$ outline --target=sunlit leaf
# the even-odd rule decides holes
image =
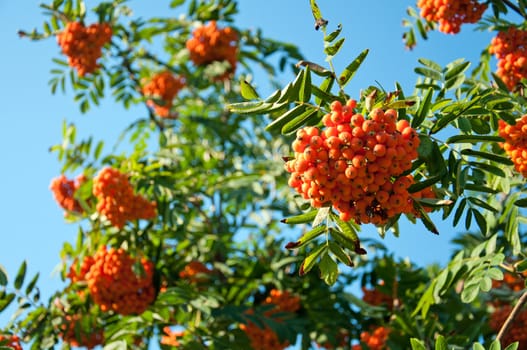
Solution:
[[[317,261],[321,254],[326,253],[328,249],[327,245],[321,245],[316,248],[305,258],[300,267],[299,272],[300,276],[302,276],[309,272],[316,264]]]
[[[339,79],[339,83],[342,88],[344,88],[347,84],[353,77],[356,73],[369,52],[369,49],[365,49],[346,67],[340,75],[338,79]]]
[[[318,211],[319,210],[310,210],[312,211],[298,215],[281,220],[281,222],[289,224],[302,224],[311,222],[316,216]]]
[[[327,285],[334,285],[337,280],[339,272],[337,263],[325,252],[320,261],[319,266],[321,277]]]
[[[243,98],[244,98],[248,100],[258,99],[260,97],[259,96],[257,92],[253,86],[245,80],[241,78],[240,83],[240,92]]]
[[[318,226],[305,233],[295,242],[290,242],[284,247],[287,249],[295,249],[300,248],[304,246],[314,240],[325,232],[327,232],[327,228],[324,226]]]

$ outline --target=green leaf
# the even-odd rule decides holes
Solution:
[[[501,137],[497,136],[485,135],[456,135],[448,138],[445,142],[445,143],[449,144],[454,143],[466,143],[487,142],[504,142],[505,140]]]
[[[232,113],[246,114],[257,113],[263,113],[270,108],[274,104],[269,103],[265,103],[262,101],[256,101],[254,102],[246,102],[234,103],[227,106]]]
[[[420,218],[424,225],[428,230],[434,234],[438,235],[440,233],[439,232],[437,228],[430,218],[428,214],[417,201],[413,201],[414,208],[416,209],[420,216]]]
[[[507,157],[497,155],[493,153],[489,153],[470,149],[463,149],[462,151],[461,149],[461,154],[469,156],[479,157],[485,159],[492,161],[494,161],[508,166],[513,165],[514,165],[514,161],[513,163],[512,160]]]
[[[411,126],[414,128],[418,127],[424,121],[430,110],[431,105],[431,101],[433,97],[434,90],[430,87],[426,92],[422,100],[416,115],[415,118],[413,118],[411,122]]]
[[[5,266],[0,265],[0,286],[6,286],[8,283],[8,276],[7,272],[4,267]]]
[[[337,258],[337,259],[343,263],[348,266],[353,266],[353,263],[349,255],[344,251],[342,247],[334,242],[330,241],[329,244],[329,249]]]
[[[467,199],[472,203],[483,208],[493,212],[498,214],[498,210],[490,205],[484,201],[476,197],[468,197]]]
[[[461,300],[465,303],[469,303],[476,299],[480,291],[480,280],[475,278],[474,282],[464,286],[464,288],[461,294]]]
[[[418,62],[431,69],[439,73],[442,71],[442,67],[437,63],[431,60],[423,58],[419,58],[418,61]]]
[[[284,247],[287,249],[295,249],[300,248],[304,246],[314,240],[322,234],[322,233],[327,232],[327,227],[323,226],[318,226],[305,233],[300,237],[298,241],[294,242],[290,242]]]
[[[330,58],[336,55],[340,50],[345,40],[345,38],[340,38],[335,44],[328,46],[324,49],[324,53]]]
[[[518,343],[517,341],[507,346],[504,350],[517,350],[519,346],[519,341]]]
[[[300,84],[299,95],[299,100],[302,102],[307,102],[310,100],[311,94],[311,72],[309,66],[307,66],[304,73],[301,85]]]
[[[25,290],[25,292],[28,296],[31,293],[37,282],[39,277],[39,273],[37,273],[31,280],[28,284]]]
[[[10,293],[6,295],[5,294],[4,298],[0,299],[0,312],[1,312],[7,308],[11,303],[14,299],[16,295],[15,293]]]
[[[316,22],[322,19],[322,17],[320,9],[318,5],[315,0],[310,0],[310,4],[312,13]]]
[[[449,80],[454,78],[459,75],[464,73],[468,68],[470,66],[470,62],[466,61],[467,62],[458,63],[460,64],[447,65],[447,69],[445,73],[445,80]]]
[[[417,73],[427,78],[429,78],[436,81],[442,81],[442,77],[441,73],[431,69],[423,67],[418,67],[413,70]]]
[[[507,86],[500,77],[493,72],[491,72],[492,76],[493,77],[496,84],[499,88],[500,90],[505,91],[509,91]]]
[[[18,271],[14,281],[14,286],[16,289],[20,289],[21,288],[25,278],[27,267],[26,261],[23,261]]]
[[[527,198],[523,198],[523,199],[516,200],[513,204],[519,207],[527,207]]]
[[[353,227],[350,222],[343,221],[337,214],[331,213],[331,218],[337,225],[340,230],[334,232],[339,232],[342,236],[353,248],[352,250],[357,254],[366,254],[366,252],[360,245],[360,240],[358,236],[357,231]],[[333,231],[330,232],[333,233]]]
[[[126,341],[122,340],[117,340],[119,341],[114,341],[110,343],[105,344],[103,348],[103,350],[124,350],[128,349]]]
[[[302,224],[310,222],[315,218],[318,212],[318,210],[312,210],[308,212],[281,220],[282,223],[291,224]]]
[[[411,349],[414,350],[427,350],[425,346],[422,341],[419,340],[415,338],[411,338],[410,341],[411,345]]]
[[[494,340],[490,345],[489,350],[499,350],[501,349],[501,345],[499,341],[498,340]]]
[[[425,180],[420,182],[416,182],[409,187],[408,190],[409,193],[414,193],[424,189],[433,185],[441,180],[442,176],[437,175],[429,178]]]
[[[435,350],[448,350],[447,343],[443,335],[438,335],[437,339],[436,337]]]
[[[343,71],[338,78],[341,88],[344,88],[353,77],[356,73],[359,68],[368,54],[370,49],[366,49],[360,53]]]
[[[338,24],[337,29],[324,37],[324,41],[328,42],[329,43],[336,39],[342,30],[342,25],[340,24]]]
[[[474,343],[473,346],[473,350],[485,350],[485,348],[479,343]]]
[[[302,60],[296,64],[297,67],[301,66],[308,67],[311,71],[319,76],[323,77],[327,77],[335,75],[332,71],[325,68],[313,62]]]
[[[412,98],[397,100],[390,102],[384,105],[383,106],[384,109],[388,109],[391,108],[396,109],[400,109],[409,108],[413,106],[416,106],[417,102],[417,97]]]
[[[240,81],[240,90],[242,97],[248,100],[258,99],[260,97],[259,96],[257,92],[252,85],[242,78]]]
[[[476,220],[476,222],[480,230],[483,235],[486,235],[488,230],[487,226],[487,222],[483,215],[478,211],[474,209],[473,213]]]
[[[496,166],[489,164],[480,162],[476,162],[470,161],[468,164],[479,169],[501,177],[506,177],[505,172],[500,168]]]
[[[302,276],[309,272],[316,264],[317,260],[320,256],[322,253],[326,253],[329,246],[325,245],[320,245],[311,252],[304,260],[301,264],[299,271],[299,275]]]
[[[308,106],[304,112],[298,116],[288,122],[283,126],[281,130],[282,134],[291,134],[295,132],[309,121],[312,117],[316,117],[319,109],[314,107]]]
[[[503,272],[498,268],[494,267],[491,267],[487,272],[487,276],[495,280],[503,280],[504,276]],[[518,270],[518,271],[522,272],[519,270]]]
[[[338,267],[337,263],[325,252],[325,253],[322,257],[320,262],[319,267],[321,273],[321,277],[327,285],[332,285],[336,283],[339,274]]]
[[[265,130],[270,131],[274,131],[281,130],[286,124],[302,114],[306,111],[307,106],[303,104],[300,104],[289,110],[274,120],[265,127]]]
[[[173,8],[177,7],[181,5],[186,1],[184,0],[172,0],[170,4],[170,7]]]

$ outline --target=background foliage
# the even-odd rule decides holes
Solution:
[[[165,340],[167,326],[180,326],[185,332],[176,339],[182,348],[245,348],[256,345],[247,329],[264,329],[267,338],[277,339],[281,347],[296,343],[303,348],[317,346],[374,348],[366,338],[380,327],[387,330],[386,348],[397,349],[413,348],[448,348],[481,347],[499,348],[499,342],[493,341],[503,322],[493,322],[511,305],[522,306],[523,256],[523,180],[500,145],[505,139],[498,132],[500,121],[512,124],[524,113],[523,81],[511,90],[493,70],[487,49],[476,64],[461,59],[442,66],[429,59],[420,59],[415,71],[419,77],[413,91],[404,91],[398,83],[393,91],[371,85],[356,93],[345,88],[369,54],[367,48],[341,68],[332,64],[345,42],[339,27],[327,23],[316,3],[311,1],[315,25],[321,32],[326,62],[310,62],[291,44],[265,38],[260,31],[235,27],[236,1],[173,1],[169,6],[187,15],[178,17],[135,19],[124,1],[102,3],[88,10],[82,1],[58,1],[42,6],[46,20],[41,31],[19,33],[36,41],[52,38],[63,31],[68,21],[111,22],[113,40],[104,47],[99,70],[82,77],[60,56],[53,59],[56,64],[49,82],[53,93],[73,90],[81,113],[95,107],[105,98],[112,98],[125,108],[144,103],[145,117],[133,121],[117,142],[128,146],[125,151],[115,152],[95,136],[79,140],[75,124],[63,124],[63,142],[51,147],[68,178],[82,173],[85,177],[73,196],[83,210],[66,212],[64,220],[79,226],[77,240],[72,244],[66,242],[60,253],[63,279],[71,283],[47,300],[40,300],[37,276],[26,276],[26,262],[12,279],[0,269],[0,310],[15,302],[19,306],[3,333],[17,335],[32,348],[50,348],[59,342],[66,348],[83,342],[83,334],[95,334],[94,328],[104,330],[104,348],[144,348],[155,342],[163,347],[176,346],[176,341]],[[420,267],[394,258],[388,246],[361,238],[360,225],[341,219],[330,205],[314,210],[288,187],[282,157],[290,157],[295,132],[306,125],[318,125],[335,101],[347,102],[350,98],[358,101],[357,111],[366,115],[375,108],[392,108],[419,133],[420,146],[411,170],[416,181],[408,190],[413,193],[432,186],[436,198],[415,201],[415,211],[408,219],[436,234],[439,230],[424,208],[438,212],[434,217],[451,218],[454,226],[462,225],[468,231],[454,239],[459,248],[447,265]],[[71,271],[82,273],[80,262],[103,246],[122,248],[134,257],[145,257],[154,264],[155,301],[140,315],[125,315],[102,309],[94,300],[89,277],[74,279]],[[107,166],[127,174],[136,194],[156,202],[157,216],[152,220],[130,221],[123,227],[115,227],[100,210],[92,189],[97,174]],[[236,76],[231,76],[233,64],[215,59],[205,66],[192,65],[186,43],[197,25],[213,20],[235,29],[238,39]],[[166,70],[185,79],[185,87],[176,95],[173,118],[160,118],[151,106],[166,103],[161,97],[144,95],[143,85],[159,72]],[[479,24],[482,29],[498,30],[515,25],[504,16],[508,10],[524,15],[524,2],[490,1],[488,15]],[[423,37],[436,26],[409,10],[411,28],[405,37],[407,47],[415,46],[416,30]],[[260,99],[256,82],[251,81],[253,69],[265,70],[277,92]],[[274,289],[291,296],[301,306],[290,311],[278,301],[268,301]],[[380,235],[399,234],[397,216],[378,228]],[[296,75],[289,85],[282,86],[272,77],[284,69]],[[184,273],[186,265],[199,261],[205,269],[196,275]],[[364,288],[362,295],[355,295],[347,288],[356,281]],[[75,324],[73,339],[66,336],[65,321]],[[294,240],[287,245],[282,231],[294,230]],[[135,264],[132,273],[140,278],[145,273]]]

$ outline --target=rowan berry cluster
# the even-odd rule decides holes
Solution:
[[[122,248],[116,249],[114,248],[108,249],[104,246],[97,251],[93,258],[93,263],[89,269],[85,276],[90,294],[95,303],[99,305],[102,311],[108,311],[112,310],[122,315],[142,314],[155,299],[155,292],[153,284],[153,263],[145,258],[134,258],[129,255]],[[139,266],[142,271],[136,271],[135,267]]]
[[[162,335],[160,342],[161,344],[174,347],[178,347],[182,345],[179,341],[178,338],[180,338],[184,336],[185,332],[183,331],[173,331],[167,326],[163,328],[164,335]]]
[[[318,348],[323,348],[329,350],[344,348],[349,348],[350,338],[350,334],[348,330],[346,329],[339,329],[336,335],[334,342],[326,341],[325,343],[321,344],[316,344]]]
[[[182,271],[180,271],[179,276],[181,279],[185,279],[192,283],[199,284],[209,281],[211,271],[208,267],[199,261],[191,261],[184,267]]]
[[[480,20],[488,5],[479,3],[475,0],[418,0],[417,5],[421,10],[420,16],[430,21],[439,23],[439,31],[449,34],[455,34],[459,32],[460,28],[463,23],[475,23]]]
[[[378,290],[374,288],[372,289],[368,289],[362,286],[363,295],[362,300],[371,305],[377,306],[381,306],[381,305],[385,306],[389,309],[393,308],[393,300],[392,296]]]
[[[1,334],[0,335],[0,346],[6,346],[11,348],[14,350],[22,350],[22,347],[20,343],[20,339],[17,335]]]
[[[397,121],[397,112],[392,109],[385,110],[377,109],[372,110],[366,119],[362,114],[353,112],[357,101],[351,100],[344,106],[338,101],[331,103],[331,113],[326,114],[322,120],[326,127],[323,131],[315,127],[306,127],[297,131],[297,138],[293,143],[294,157],[286,162],[285,169],[290,173],[289,184],[317,209],[329,203],[340,213],[340,218],[345,221],[353,219],[358,223],[384,224],[392,217],[401,213],[416,213],[413,207],[413,200],[408,191],[408,187],[414,182],[411,175],[404,176],[400,174],[412,168],[412,161],[418,156],[417,151],[420,141],[416,132],[405,119]],[[414,197],[429,196],[424,190],[421,194],[414,194]]]
[[[390,333],[390,329],[383,326],[376,327],[372,332],[365,331],[361,333],[360,338],[361,343],[367,346],[368,349],[373,350],[382,350],[386,349],[386,342]],[[358,344],[352,347],[352,350],[361,350],[364,348]]]
[[[88,349],[92,349],[100,345],[104,344],[104,333],[102,328],[97,325],[96,319],[88,316],[89,318],[84,317],[79,314],[75,314],[73,315],[66,315],[63,322],[60,327],[62,331],[60,335],[64,342],[75,347],[85,347]]]
[[[241,324],[240,328],[245,332],[249,339],[253,350],[284,349],[290,345],[288,341],[281,342],[277,334],[271,328],[266,325],[263,329],[251,322],[246,323],[248,324]],[[264,314],[271,319],[275,313],[286,312],[295,313],[300,307],[300,297],[291,295],[288,291],[281,291],[273,289],[265,300],[263,304],[274,305],[277,307],[267,310]],[[274,320],[280,323],[281,319],[275,317]]]
[[[500,144],[514,163],[515,169],[525,177],[527,177],[527,114],[516,120],[516,125],[508,125],[504,120],[499,120],[498,130],[499,134],[506,141]]]
[[[153,76],[151,80],[143,86],[143,93],[147,99],[147,105],[152,108],[157,115],[163,118],[173,118],[173,114],[170,112],[173,105],[173,100],[178,93],[185,85],[185,79],[181,77],[177,77],[168,71],[163,71]]]
[[[216,61],[220,62],[227,61],[230,65],[230,69],[218,79],[222,79],[227,78],[235,72],[237,62],[238,44],[238,35],[234,29],[229,27],[222,28],[218,28],[216,21],[212,21],[205,25],[201,26],[193,31],[193,36],[186,42],[186,46],[189,51],[191,61],[197,66],[204,66]]]
[[[75,197],[75,193],[78,189],[87,179],[82,175],[78,176],[75,180],[69,179],[64,175],[59,176],[51,180],[50,188],[56,201],[59,205],[61,207],[68,212],[81,213],[84,211],[79,201]]]
[[[294,313],[300,309],[300,297],[293,295],[287,291],[281,291],[277,289],[272,289],[269,294],[265,299],[264,304],[275,305],[276,308],[267,312],[270,314],[277,312],[287,312]]]
[[[522,277],[505,271],[503,280],[492,280],[492,288],[506,288],[513,292],[517,292],[525,289],[525,278],[527,274],[524,272]]]
[[[94,258],[91,256],[85,256],[81,264],[79,269],[77,269],[77,260],[75,260],[73,264],[70,267],[67,277],[70,278],[71,282],[74,283],[85,281],[86,281],[86,275],[89,271],[92,266],[95,262]]]
[[[68,22],[64,30],[57,35],[57,40],[63,52],[68,58],[68,62],[70,66],[76,68],[79,76],[83,76],[94,72],[99,67],[97,61],[102,54],[102,47],[111,41],[112,33],[112,29],[108,23],[94,23],[87,27],[82,22]]]
[[[498,68],[496,73],[511,91],[515,88],[522,78],[527,78],[527,31],[519,29],[515,27],[510,27],[505,31],[500,31],[497,36],[492,39],[489,49],[489,53],[494,54],[498,61]]]
[[[527,325],[527,310],[523,309],[515,318],[507,333],[505,334],[501,340],[501,344],[505,346],[517,341],[519,344],[518,350],[527,350],[527,332],[525,332]],[[489,324],[490,328],[492,329],[497,333],[499,332],[506,319],[508,318],[513,308],[511,305],[504,305],[496,308],[490,317]]]
[[[135,195],[133,188],[128,179],[127,175],[122,173],[116,169],[110,167],[106,167],[100,171],[93,181],[93,193],[98,199],[96,210],[107,218],[115,227],[120,228],[124,226],[126,221],[130,221],[140,219],[154,219],[156,214],[156,201],[149,201],[144,197],[140,195]]]

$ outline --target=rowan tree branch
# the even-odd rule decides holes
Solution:
[[[527,291],[525,291],[519,299],[517,303],[503,324],[496,338],[501,345],[501,340],[507,332],[524,305],[527,301]]]

